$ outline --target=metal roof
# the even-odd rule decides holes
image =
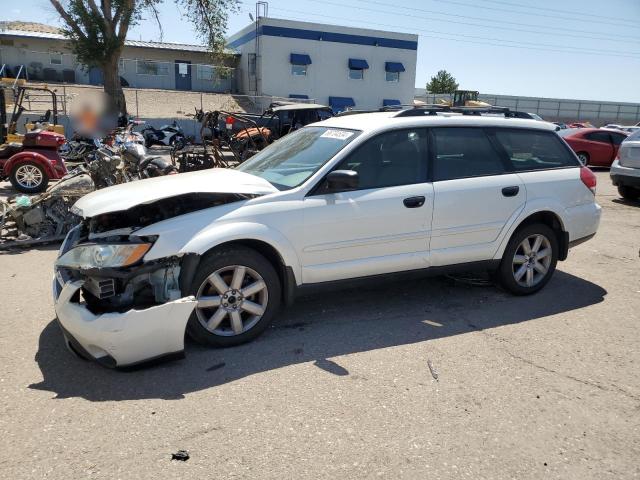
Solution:
[[[125,40],[125,46],[132,47],[150,48],[157,49],[182,51],[197,52],[205,53],[209,51],[207,47],[202,45],[185,44],[168,42],[138,41],[136,40]],[[32,31],[12,29],[7,29],[5,30],[0,30],[0,36],[13,36],[45,39],[68,40],[66,37],[61,34],[55,33]]]

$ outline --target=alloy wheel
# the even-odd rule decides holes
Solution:
[[[268,302],[268,290],[267,285],[261,275],[251,268],[239,265],[234,265],[218,269],[206,278],[199,288],[196,297],[197,303],[196,312],[198,320],[206,330],[217,335],[226,336],[232,336],[239,335],[249,330],[256,325],[265,313]]]
[[[33,165],[26,164],[18,167],[15,175],[16,181],[21,187],[25,188],[32,189],[38,186],[42,183],[43,179],[43,175],[40,169]]]
[[[516,249],[512,262],[512,271],[514,278],[518,285],[525,287],[533,287],[542,281],[548,272],[552,261],[552,250],[550,242],[548,238],[541,234],[535,234],[527,237],[520,243]]]

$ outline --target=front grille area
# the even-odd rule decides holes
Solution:
[[[84,288],[90,292],[94,296],[99,299],[103,299],[111,297],[115,295],[115,283],[114,279],[101,279],[89,277],[85,279]]]

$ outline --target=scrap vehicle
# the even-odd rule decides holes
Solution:
[[[32,102],[43,103],[48,103],[38,99],[44,97],[49,99],[51,108],[47,109],[44,114],[34,121],[24,123],[24,131],[28,132],[36,129],[54,132],[65,136],[64,126],[58,123],[58,98],[56,92],[47,87],[23,86],[18,86],[14,89],[5,88],[0,86],[0,93],[5,103],[5,110],[11,107],[12,111],[11,115],[7,120],[6,142],[11,143],[21,143],[24,138],[24,134],[18,133],[18,127],[19,121],[25,111],[30,111],[24,104]],[[7,93],[13,100],[12,105],[6,105]]]
[[[478,100],[479,93],[478,91],[464,90],[456,90],[451,96],[450,100],[440,99],[438,100],[438,104],[451,106],[454,107],[487,107],[491,106],[490,104],[482,101]]]
[[[94,159],[86,164],[75,169],[45,192],[35,196],[20,195],[7,200],[0,200],[0,249],[31,246],[35,244],[49,243],[62,240],[67,233],[80,219],[70,212],[72,205],[83,196],[97,189],[114,185],[126,181],[121,168],[121,158],[108,150],[102,148],[93,152]]]
[[[195,119],[201,123],[201,131],[202,144],[186,144],[172,151],[172,157],[179,166],[181,172],[191,171],[208,168],[229,166],[227,151],[235,163],[241,163],[254,155],[276,140],[304,126],[330,118],[334,115],[330,107],[318,104],[283,102],[274,102],[261,114],[253,114],[241,112],[213,111],[206,112],[196,109]]]
[[[59,148],[65,141],[64,135],[55,131],[55,124],[57,120],[57,110],[54,103],[53,115],[50,110],[42,119],[44,123],[26,124],[27,131],[24,135],[16,132],[18,119],[24,110],[21,104],[24,98],[24,94],[19,94],[25,89],[34,87],[19,87],[17,99],[11,117],[7,119],[7,110],[5,90],[0,86],[0,180],[9,179],[13,187],[17,190],[24,193],[36,193],[44,191],[51,179],[61,179],[67,172],[65,164],[59,152]],[[52,114],[54,124],[48,124],[44,122],[51,119]],[[45,130],[46,125],[54,130]]]

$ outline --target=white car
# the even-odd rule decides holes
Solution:
[[[601,211],[594,199],[596,179],[554,131],[555,126],[545,122],[491,116],[424,113],[417,109],[334,117],[288,134],[235,169],[216,169],[140,181],[96,191],[79,200],[73,210],[84,219],[65,239],[55,266],[54,291],[56,313],[70,349],[105,366],[120,367],[183,352],[185,331],[201,343],[216,346],[233,346],[255,338],[269,325],[281,304],[289,304],[303,287],[392,273],[423,271],[427,273],[483,268],[493,270],[504,288],[516,294],[531,294],[542,288],[553,274],[558,260],[564,260],[570,247],[595,235]]]
[[[636,131],[625,139],[620,145],[618,153],[614,161],[611,166],[610,175],[614,186],[617,186],[619,194],[624,198],[630,200],[635,200],[640,199],[640,131]]]

